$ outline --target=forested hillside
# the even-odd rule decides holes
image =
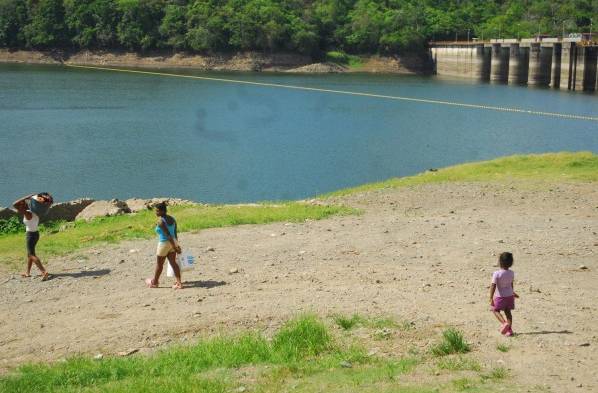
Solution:
[[[422,49],[428,39],[448,39],[472,37],[526,37],[541,33],[556,35],[590,30],[591,19],[598,23],[598,0],[384,0],[203,0],[199,1],[169,0],[0,0],[0,47],[27,49],[123,49],[139,51],[158,49],[207,53],[218,52],[256,50],[270,52],[289,51],[316,56],[330,50],[341,50],[351,53],[397,53]]]

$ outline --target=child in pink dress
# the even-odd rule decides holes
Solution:
[[[509,269],[513,264],[513,255],[509,252],[503,252],[499,257],[500,270],[494,272],[492,278],[492,283],[490,291],[490,303],[491,309],[498,320],[501,324],[500,332],[506,336],[513,336],[512,325],[513,321],[511,312],[515,307],[515,303],[514,299],[519,297],[514,291],[513,280],[514,282],[514,272]],[[506,319],[502,317],[501,310],[505,313]]]

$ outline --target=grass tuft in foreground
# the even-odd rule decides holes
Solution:
[[[351,316],[340,314],[333,315],[334,322],[343,329],[347,331],[359,326],[368,328],[381,329],[390,329],[409,330],[413,327],[413,323],[408,321],[397,322],[396,320],[390,317],[365,317],[358,314],[354,314]]]
[[[358,314],[354,314],[350,317],[344,315],[338,314],[333,317],[336,324],[344,330],[350,330],[355,327],[359,325],[357,324],[363,323],[363,318],[361,318]]]
[[[453,354],[458,353],[468,353],[471,349],[470,345],[466,342],[461,332],[453,328],[449,328],[444,331],[442,341],[431,348],[431,352],[436,356],[441,356]]]
[[[326,327],[313,315],[291,321],[284,326],[277,334],[272,341],[272,349],[285,361],[295,361],[310,356],[316,356],[331,348],[331,338]]]
[[[515,155],[487,161],[463,164],[426,172],[413,176],[391,179],[384,181],[341,190],[324,195],[324,197],[334,197],[375,190],[444,182],[496,181],[514,179],[527,179],[541,181],[561,181],[565,180],[588,181],[598,181],[598,156],[590,152],[562,152],[556,153],[521,155]]]
[[[498,367],[493,369],[489,372],[485,374],[481,375],[482,380],[502,380],[508,377],[509,373],[508,370],[503,367]]]
[[[437,362],[437,367],[442,370],[459,371],[466,370],[477,371],[481,371],[481,366],[476,360],[464,357],[460,355],[456,357],[449,356],[443,357]]]
[[[301,222],[307,219],[317,220],[340,214],[355,214],[357,210],[342,206],[313,205],[299,202],[290,202],[278,204],[229,205],[185,206],[172,207],[168,210],[180,222],[179,232],[196,231],[209,228],[222,227],[246,224],[260,224],[283,221],[292,222]],[[53,223],[42,228],[41,240],[37,248],[41,256],[63,255],[78,250],[101,244],[114,243],[124,240],[149,238],[155,236],[153,230],[156,220],[153,211],[144,211],[136,214],[99,218],[89,222],[79,221],[68,223]],[[16,266],[25,257],[23,233],[0,234],[0,265]]]

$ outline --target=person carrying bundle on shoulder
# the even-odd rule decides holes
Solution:
[[[23,216],[23,222],[25,226],[26,232],[27,266],[26,271],[20,275],[23,277],[30,277],[32,265],[35,264],[40,271],[42,276],[42,281],[46,281],[50,276],[42,264],[40,259],[36,254],[36,246],[40,237],[38,228],[41,217],[46,214],[49,208],[53,204],[53,199],[51,195],[47,193],[42,193],[38,194],[31,194],[19,199],[13,203],[13,207]]]

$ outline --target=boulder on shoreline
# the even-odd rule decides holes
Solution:
[[[346,72],[347,68],[338,64],[327,62],[322,63],[315,63],[292,69],[285,71],[291,73],[337,73]]]
[[[89,221],[94,218],[119,215],[124,214],[132,212],[131,211],[125,202],[117,199],[113,199],[108,201],[96,201],[90,204],[85,208],[76,216],[76,220],[80,220],[80,219]]]
[[[0,207],[0,220],[7,220],[16,215],[17,213],[13,210],[9,208]]]
[[[146,210],[151,210],[159,203],[165,202],[167,206],[200,205],[199,203],[188,200],[176,198],[162,197],[164,198],[152,198],[148,199],[132,198],[122,201],[117,199],[97,201],[89,198],[82,198],[70,201],[58,203],[51,206],[47,213],[42,219],[43,222],[54,221],[61,221],[90,220],[94,218],[134,213]],[[18,214],[15,211],[9,208],[0,207],[0,220],[6,220]]]
[[[153,209],[157,204],[164,202],[168,206],[195,205],[198,203],[188,200],[181,199],[175,198],[156,198],[146,199],[132,198],[125,201],[129,208],[131,213],[135,213],[140,211]]]
[[[125,202],[130,210],[131,213],[136,213],[140,211],[151,209],[150,205],[146,199],[134,198],[130,198],[132,199],[127,199]]]
[[[59,203],[52,205],[49,210],[47,214],[43,218],[44,221],[56,221],[61,220],[70,221],[74,221],[79,214],[90,205],[96,201],[88,198],[82,198],[76,200]]]

